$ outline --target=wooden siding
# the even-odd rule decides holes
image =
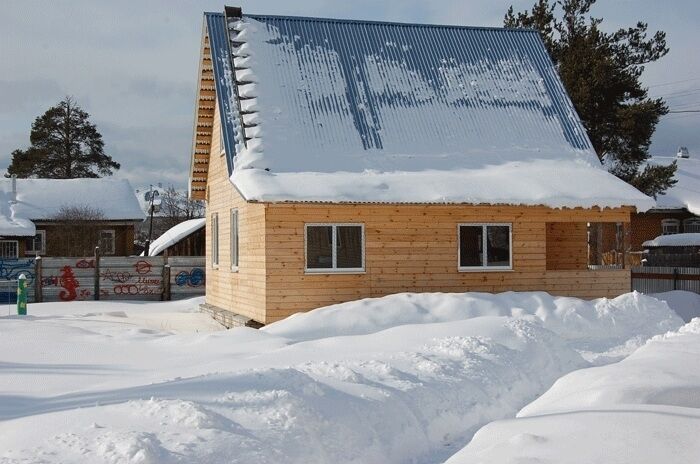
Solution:
[[[587,226],[587,222],[578,222],[574,223],[546,223],[546,266],[547,270],[586,270],[588,266]]]
[[[580,209],[558,210],[540,207],[433,205],[373,205],[269,204],[266,209],[265,226],[266,309],[264,322],[269,323],[295,313],[334,303],[407,291],[428,292],[439,291],[448,292],[481,291],[488,292],[541,290],[554,294],[589,298],[618,295],[630,290],[630,275],[628,270],[593,271],[583,270],[547,270],[547,223],[629,222],[631,209],[625,208],[599,211]],[[304,224],[324,222],[364,224],[366,237],[365,272],[346,274],[309,274],[304,272]],[[457,223],[505,222],[513,224],[513,271],[459,272],[457,268]]]
[[[67,226],[54,223],[42,222],[36,222],[36,230],[45,230],[46,234],[45,252],[41,256],[58,257],[71,257],[93,256],[96,243],[89,242],[85,242],[83,247],[79,247],[70,244],[67,236],[73,235],[81,232],[76,230],[74,225]],[[90,225],[90,231],[86,232],[95,234],[100,230],[113,230],[115,234],[115,253],[109,256],[131,256],[134,252],[134,237],[136,224],[132,223],[128,224],[104,222]],[[67,232],[66,227],[72,229]]]
[[[211,143],[211,149],[207,181],[206,222],[206,254],[207,258],[206,303],[217,307],[226,309],[261,322],[265,321],[265,261],[264,257],[265,245],[265,205],[245,202],[228,179],[225,157],[220,154],[220,125],[218,108],[215,109]],[[230,212],[233,207],[239,210],[239,264],[238,271],[232,270],[230,252]],[[211,259],[211,219],[213,213],[218,213],[219,228],[219,268],[213,269]]]

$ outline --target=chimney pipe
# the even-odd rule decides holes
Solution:
[[[17,201],[17,176],[16,174],[12,174],[11,178],[12,186],[12,192],[11,201],[14,203],[18,202]]]

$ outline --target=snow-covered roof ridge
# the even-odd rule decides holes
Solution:
[[[677,170],[674,177],[678,182],[663,194],[658,196],[656,202],[656,208],[661,209],[686,209],[696,215],[700,215],[700,159],[696,158],[682,158],[674,156],[654,156],[649,160],[649,164],[654,165],[666,166],[675,161],[677,162]]]
[[[643,247],[682,246],[700,246],[700,233],[681,233],[679,234],[662,235],[650,240],[648,240],[643,243]]]
[[[227,160],[232,181],[247,200],[303,201],[432,202],[469,202],[474,193],[465,183],[463,191],[456,191],[451,174],[468,171],[473,179],[492,172],[495,166],[534,162],[540,168],[567,162],[581,169],[582,180],[596,168],[605,175],[593,175],[604,191],[615,192],[603,198],[594,194],[575,202],[585,193],[545,188],[550,180],[528,173],[537,193],[521,190],[518,197],[497,194],[495,186],[476,196],[484,203],[544,204],[551,206],[633,206],[647,210],[648,199],[602,170],[589,138],[536,31],[496,28],[466,27],[245,14],[238,18],[207,14],[213,61],[230,60],[225,66],[214,67]],[[418,184],[431,183],[428,189],[419,188],[407,198],[394,194],[406,187],[390,183],[401,178],[404,173]],[[381,189],[372,188],[366,173],[382,174]],[[316,173],[314,186],[298,185],[299,176]],[[343,191],[356,180],[354,191]],[[560,203],[552,200],[559,195],[566,199]]]
[[[151,243],[149,250],[149,256],[157,256],[167,248],[175,244],[187,236],[205,227],[206,222],[206,218],[196,218],[194,219],[186,220],[172,227]]]
[[[24,218],[32,221],[53,219],[63,206],[88,206],[103,213],[105,220],[141,220],[145,217],[132,188],[128,180],[124,179],[100,178],[80,178],[78,179],[17,179],[17,202],[12,207],[16,217]],[[12,185],[10,179],[3,179],[0,183],[0,191],[8,200],[12,193]]]

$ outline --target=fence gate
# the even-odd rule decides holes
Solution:
[[[657,293],[675,290],[683,290],[700,293],[700,268],[640,266],[641,267],[633,267],[631,271],[632,283],[632,289],[644,293]]]

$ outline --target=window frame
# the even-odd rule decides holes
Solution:
[[[230,242],[230,251],[231,271],[237,272],[239,268],[239,261],[240,257],[239,246],[240,241],[239,226],[239,220],[240,218],[238,208],[231,208],[230,213],[230,232],[229,236]]]
[[[682,221],[683,225],[683,233],[700,233],[699,229],[698,232],[690,232],[685,229],[690,228],[700,227],[700,217],[690,217],[692,218],[687,218]]]
[[[211,230],[210,234],[211,244],[211,265],[213,269],[218,269],[219,267],[220,258],[219,254],[220,250],[219,243],[219,227],[218,212],[216,212],[211,214]]]
[[[36,233],[34,238],[33,236],[30,241],[33,247],[36,235],[41,235],[41,248],[38,250],[33,250],[35,249],[29,250],[28,247],[25,251],[26,254],[31,255],[44,255],[46,252],[46,230],[40,229],[36,229]]]
[[[116,254],[116,233],[114,229],[99,229],[99,239],[100,255],[111,256]],[[106,252],[102,246],[103,239],[102,234],[107,233],[111,235],[111,240],[112,248],[111,252]]]
[[[661,227],[662,231],[661,235],[673,235],[677,234],[681,232],[681,220],[674,218],[666,218],[661,220]],[[666,227],[675,227],[675,232],[666,232]]]
[[[457,267],[459,272],[494,272],[513,271],[513,223],[485,223],[461,223],[457,224]],[[488,238],[486,229],[491,226],[496,227],[508,227],[509,231],[509,266],[488,266],[487,243]],[[481,266],[461,266],[461,226],[482,227],[482,241],[483,263]]]
[[[17,240],[11,240],[1,239],[0,242],[0,259],[19,259],[19,241]],[[7,244],[14,244],[15,256],[3,256],[4,254],[4,246],[3,245]]]
[[[304,223],[304,272],[307,274],[361,274],[366,272],[365,251],[366,246],[365,229],[364,223]],[[359,227],[361,232],[361,268],[337,268],[337,227],[342,227],[344,226]],[[331,243],[332,261],[332,267],[328,268],[308,268],[308,227],[332,227],[332,239]]]

